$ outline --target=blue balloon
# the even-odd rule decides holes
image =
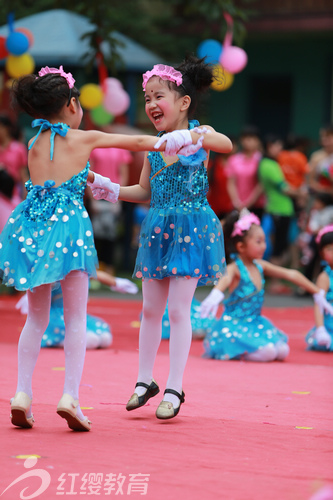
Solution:
[[[212,39],[207,39],[200,43],[197,51],[199,59],[200,58],[206,57],[206,62],[211,64],[215,64],[219,63],[219,59],[222,53],[223,48],[221,43],[216,40]]]
[[[9,53],[18,56],[23,54],[28,50],[29,46],[29,40],[28,38],[24,33],[12,31],[9,35],[6,40],[6,47]]]

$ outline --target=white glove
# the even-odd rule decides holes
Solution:
[[[109,178],[99,175],[101,174],[94,173],[94,180],[91,184],[88,180],[87,185],[91,188],[93,196],[96,200],[104,199],[110,202],[114,203],[118,200],[120,188],[120,185],[112,182]]]
[[[215,317],[217,312],[219,303],[224,299],[224,294],[219,289],[215,288],[210,292],[210,293],[203,301],[201,304],[200,309],[200,314],[201,318],[207,318],[210,314],[214,316]]]
[[[138,288],[136,284],[131,281],[127,279],[117,277],[115,278],[116,282],[116,285],[109,288],[113,291],[117,291],[122,293],[126,293],[135,294],[138,292]]]
[[[324,346],[328,349],[330,348],[331,342],[332,339],[330,335],[327,331],[325,327],[326,326],[320,326],[315,329],[314,339],[317,341],[318,345]]]
[[[327,301],[325,297],[326,293],[322,288],[319,292],[313,295],[314,302],[318,305],[318,306],[321,313],[322,315],[324,311],[327,313],[331,315],[333,315],[333,306],[328,302]]]
[[[21,314],[26,315],[28,314],[28,300],[26,292],[19,300],[16,304],[15,307],[15,309],[19,310]]]
[[[159,149],[164,142],[166,142],[165,151],[166,156],[173,156],[177,154],[180,149],[184,147],[192,144],[192,139],[191,135],[190,130],[184,129],[186,130],[176,130],[172,132],[167,133],[160,137],[154,147],[155,149]]]

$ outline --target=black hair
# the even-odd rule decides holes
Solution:
[[[12,90],[13,104],[34,118],[51,118],[57,115],[66,103],[69,105],[71,97],[78,99],[80,92],[76,87],[70,88],[65,78],[59,74],[53,73],[38,77],[32,74],[24,76],[13,82]]]
[[[322,128],[321,126],[321,131],[326,133],[327,134],[332,135],[333,133],[333,123],[326,123]]]
[[[331,194],[323,192],[318,192],[314,194],[314,199],[319,201],[320,202],[326,207],[332,205],[333,205],[333,198]]]
[[[244,230],[241,235],[237,234],[238,235],[231,236],[234,229],[235,223],[241,218],[241,214],[238,210],[234,210],[228,214],[223,223],[223,229],[225,245],[226,254],[228,261],[231,254],[236,252],[236,246],[238,242],[243,242],[246,237],[249,233],[252,227],[252,224],[249,230]]]
[[[239,138],[250,137],[257,137],[259,140],[260,138],[260,132],[258,128],[254,125],[247,125],[245,126],[244,126],[240,133]]]
[[[1,125],[9,130],[10,135],[12,130],[13,124],[13,123],[9,117],[10,116],[8,116],[4,114],[0,114],[0,125]]]
[[[278,142],[281,142],[283,145],[283,139],[278,135],[273,133],[269,133],[265,135],[263,141],[263,147],[264,151],[263,156],[267,158],[271,158],[270,153],[269,155],[268,150],[269,146]]]
[[[200,59],[192,55],[188,55],[179,66],[174,68],[182,73],[183,81],[181,85],[177,86],[171,82],[172,88],[178,92],[182,96],[189,95],[191,102],[189,109],[189,116],[193,116],[197,106],[200,94],[208,90],[209,87],[213,80],[213,70],[211,65],[205,62],[205,58]]]
[[[321,238],[318,244],[318,251],[321,252],[325,246],[330,245],[328,244],[333,244],[333,231],[331,231],[326,233],[321,237]]]

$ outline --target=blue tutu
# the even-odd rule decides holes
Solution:
[[[42,186],[32,184],[31,179],[26,183],[27,193],[27,198],[15,208],[10,217],[0,236],[0,266],[3,283],[8,286],[12,286],[19,290],[30,290],[43,284],[52,283],[62,279],[73,270],[81,270],[87,272],[89,276],[96,277],[96,268],[98,264],[90,218],[83,204],[83,199],[89,167],[89,163],[81,172],[59,186],[54,188],[55,181],[48,181]]]
[[[261,274],[262,279],[261,288],[262,289],[258,290],[251,279],[246,267],[238,256],[235,261],[240,273],[240,281],[237,287],[224,302],[225,308],[223,315],[208,329],[207,334],[204,340],[204,347],[206,356],[211,358],[225,360],[237,358],[244,354],[251,353],[261,349],[269,343],[288,342],[288,337],[273,325],[270,320],[261,315],[261,311],[264,298],[264,277],[262,268],[257,262],[256,265]]]
[[[206,196],[208,189],[208,180],[204,161],[208,154],[201,148],[198,152],[188,157],[180,156],[177,162],[168,166],[160,152],[152,152],[147,155],[151,166],[150,182],[151,188],[151,201],[149,211],[142,224],[139,241],[137,257],[133,277],[139,278],[160,279],[167,277],[173,277],[198,278],[198,285],[214,284],[225,272],[225,258],[222,227],[218,218],[209,206]],[[190,128],[197,126],[199,122],[191,121]]]

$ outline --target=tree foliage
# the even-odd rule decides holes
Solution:
[[[222,42],[226,31],[226,23],[223,15],[226,11],[234,18],[234,40],[236,44],[242,44],[245,34],[244,24],[250,13],[248,6],[253,0],[127,0],[120,1],[116,0],[93,1],[89,0],[71,0],[69,9],[67,0],[2,0],[0,6],[0,19],[1,25],[6,23],[8,13],[12,11],[17,19],[43,11],[58,8],[67,9],[88,17],[97,28],[84,36],[89,39],[90,46],[94,49],[94,54],[98,53],[102,41],[109,43],[111,49],[105,62],[110,70],[114,73],[119,57],[117,50],[119,42],[115,39],[112,33],[117,30],[158,54],[167,61],[177,61],[188,52],[195,52],[199,43],[208,38],[214,38]]]

